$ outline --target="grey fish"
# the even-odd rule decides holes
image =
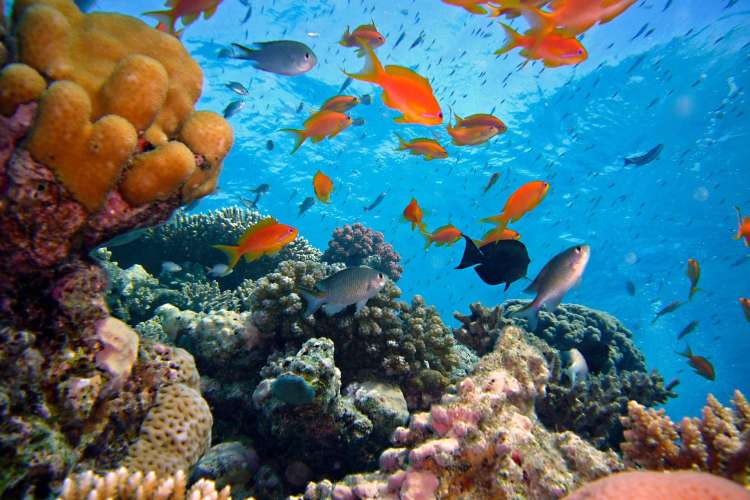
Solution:
[[[270,185],[266,183],[262,183],[264,184],[261,184],[255,188],[250,190],[249,191],[256,194],[262,194],[267,193],[270,189]]]
[[[238,112],[244,107],[245,103],[241,100],[234,100],[227,105],[223,112],[224,118],[229,118],[234,115]]]
[[[313,314],[322,306],[325,313],[331,315],[338,313],[349,305],[356,304],[356,311],[360,311],[369,299],[375,296],[386,285],[386,278],[383,273],[366,266],[361,266],[344,269],[322,280],[315,285],[316,290],[300,288],[299,292],[307,302],[306,317]]]
[[[677,339],[679,340],[696,330],[699,324],[699,320],[693,320],[679,333]]]
[[[653,325],[660,317],[673,312],[684,304],[682,301],[676,300],[666,306],[658,312],[657,311],[656,317],[651,321]]]
[[[657,159],[659,155],[663,148],[663,144],[658,144],[650,150],[643,155],[630,157],[624,159],[624,165],[628,165],[632,164],[638,166],[642,166],[647,164]]]
[[[314,205],[314,198],[310,197],[306,197],[300,205],[299,208],[298,217],[305,213],[310,208]]]
[[[512,313],[513,316],[521,316],[527,318],[530,331],[535,331],[538,324],[538,312],[542,307],[551,312],[557,308],[566,293],[581,279],[590,257],[590,247],[586,245],[580,245],[570,248],[558,254],[549,261],[539,273],[535,279],[525,292],[530,293],[537,292],[536,298],[521,309]]]
[[[248,91],[246,87],[240,83],[238,82],[232,81],[225,84],[225,86],[231,90],[239,95],[245,96],[248,95]]]
[[[317,58],[313,51],[306,45],[300,42],[288,40],[278,40],[280,41],[259,42],[255,43],[256,49],[232,42],[232,46],[241,52],[233,57],[239,59],[252,60],[255,68],[265,71],[288,76],[293,76],[305,73],[311,70],[317,64]]]
[[[571,382],[571,386],[575,385],[577,381],[586,379],[589,372],[588,366],[585,358],[579,350],[574,347],[565,353],[569,363],[566,369],[566,373]]]
[[[386,195],[386,193],[385,192],[381,192],[378,196],[369,206],[365,207],[364,208],[365,213],[366,212],[371,210],[378,206],[382,201]]]

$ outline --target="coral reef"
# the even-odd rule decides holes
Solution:
[[[613,452],[600,452],[571,432],[556,433],[546,430],[536,419],[533,411],[535,398],[544,393],[548,371],[541,353],[525,342],[523,331],[509,326],[500,337],[495,350],[481,359],[473,375],[457,384],[455,393],[445,395],[440,404],[433,405],[430,412],[412,414],[408,427],[397,428],[393,436],[395,446],[380,455],[380,470],[374,473],[350,475],[337,483],[326,481],[308,484],[304,499],[355,498],[560,498],[582,484],[621,469],[622,465]]]
[[[663,403],[675,394],[665,390],[662,377],[656,372],[646,373],[645,360],[632,341],[632,334],[615,318],[606,313],[575,304],[563,304],[554,313],[540,312],[539,328],[527,339],[542,352],[548,363],[551,373],[546,393],[537,403],[537,415],[544,424],[556,430],[569,430],[590,441],[601,449],[617,449],[623,439],[620,417],[626,414],[628,401],[635,400],[648,406]],[[470,315],[453,314],[462,324],[454,330],[455,339],[480,353],[486,352],[489,343],[496,340],[507,325],[516,324],[522,327],[526,325],[526,319],[510,318],[503,315],[520,305],[521,301],[509,301],[490,310],[478,303],[470,304]],[[589,376],[586,382],[572,385],[562,369],[561,353],[574,347],[582,352],[589,366]]]
[[[137,240],[120,246],[112,247],[113,258],[126,268],[136,263],[144,266],[151,274],[158,275],[163,261],[172,261],[184,266],[185,263],[195,263],[210,268],[217,264],[226,262],[226,257],[219,251],[213,248],[210,244],[235,244],[242,234],[251,226],[265,217],[258,212],[236,207],[228,207],[201,214],[189,215],[180,212],[169,223],[147,229]],[[246,279],[256,279],[270,272],[283,260],[316,261],[320,259],[321,252],[312,246],[303,238],[298,236],[296,240],[280,251],[277,256],[264,258],[252,263],[241,261],[230,275],[216,279],[223,290],[236,288]]]
[[[365,265],[383,272],[396,282],[404,271],[399,263],[400,256],[389,243],[385,242],[383,233],[370,229],[360,223],[350,225],[348,224],[334,230],[332,237],[328,244],[328,248],[323,255],[323,261],[331,263],[344,263],[348,267]]]
[[[738,389],[733,397],[734,411],[721,405],[710,393],[700,419],[685,417],[678,426],[661,410],[647,409],[632,400],[628,405],[628,415],[622,418],[625,440],[621,448],[627,464],[658,470],[679,469],[695,469],[722,476],[742,484],[750,483],[750,405]]]
[[[689,500],[702,500],[712,498],[727,500],[746,500],[750,494],[747,490],[725,479],[705,473],[692,471],[672,472],[629,471],[617,473],[607,477],[599,479],[580,488],[567,497],[568,500],[585,500],[630,498],[634,499],[639,498],[654,500],[670,500],[674,499]]]
[[[188,489],[186,477],[183,471],[179,471],[174,475],[158,477],[155,473],[151,472],[145,475],[141,472],[130,472],[127,468],[123,467],[102,476],[98,475],[91,471],[84,472],[77,475],[66,478],[59,497],[60,500],[152,500],[168,498],[172,500],[231,500],[231,488],[227,486],[218,491],[213,481],[202,479],[196,482]]]
[[[203,479],[209,479],[215,482],[216,488],[221,489],[229,485],[237,498],[245,498],[244,492],[259,467],[259,457],[253,448],[246,446],[239,442],[234,441],[221,443],[211,448],[200,460],[193,469],[190,478],[190,483]]]

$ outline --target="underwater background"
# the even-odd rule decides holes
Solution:
[[[416,196],[430,228],[452,223],[476,239],[491,227],[477,220],[500,211],[508,196],[523,182],[540,179],[552,183],[547,197],[536,210],[513,225],[530,251],[532,278],[552,256],[575,243],[589,243],[593,253],[582,282],[564,300],[610,312],[632,330],[650,368],[658,368],[667,381],[680,378],[679,397],[669,400],[665,408],[674,419],[698,413],[709,391],[727,401],[735,387],[750,392],[750,328],[737,301],[750,288],[750,251],[732,238],[737,230],[734,206],[750,206],[747,92],[750,76],[750,2],[705,2],[694,0],[641,1],[610,23],[587,30],[583,39],[589,59],[576,66],[544,69],[539,63],[517,70],[522,58],[515,52],[498,57],[493,54],[506,40],[495,22],[437,2],[275,2],[253,3],[251,17],[243,24],[248,8],[238,1],[223,3],[209,22],[194,23],[184,34],[184,44],[204,69],[206,85],[199,105],[220,113],[236,96],[224,83],[242,81],[250,91],[245,107],[230,119],[237,139],[221,174],[219,192],[201,202],[193,212],[239,204],[239,198],[254,198],[248,190],[266,182],[272,187],[259,203],[260,210],[296,227],[316,247],[325,248],[334,228],[359,221],[381,232],[401,256],[404,269],[399,285],[406,298],[419,293],[452,325],[452,313],[477,300],[489,306],[511,298],[528,299],[521,281],[507,291],[486,285],[473,272],[452,270],[460,261],[464,243],[423,251],[423,239],[401,220],[403,208]],[[395,114],[382,105],[377,87],[355,80],[346,92],[374,95],[372,106],[358,106],[350,113],[365,120],[363,127],[352,127],[330,141],[305,145],[292,157],[293,138],[279,128],[295,128],[326,99],[336,94],[346,79],[341,70],[356,71],[363,65],[352,50],[337,45],[344,27],[367,23],[372,19],[389,42],[406,33],[398,48],[387,42],[378,52],[380,60],[414,68],[429,78],[441,106],[462,115],[491,111],[508,125],[508,131],[480,148],[450,148],[448,159],[429,162],[397,151],[396,132],[406,137],[435,136],[444,144],[450,139],[444,129],[392,123]],[[304,41],[317,53],[319,64],[306,74],[288,78],[255,70],[244,61],[218,58],[219,50],[232,42],[246,43],[285,38]],[[693,319],[701,326],[686,338],[692,349],[714,362],[716,381],[696,376],[676,352],[686,348],[676,335]],[[690,257],[702,263],[701,294],[678,311],[650,324],[657,311],[674,300],[685,300],[690,287],[685,272]],[[312,177],[319,168],[336,184],[329,206],[319,203],[297,219],[298,205],[312,193]],[[154,3],[99,0],[95,8],[135,15],[160,7]],[[623,167],[623,158],[648,151],[657,144],[665,144],[659,159],[643,167]],[[381,204],[369,213],[362,210],[382,192],[388,193]],[[497,183],[485,196],[481,193],[493,172],[501,173]],[[625,289],[628,279],[636,285],[635,297]]]

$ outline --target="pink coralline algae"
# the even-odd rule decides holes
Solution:
[[[383,272],[395,281],[399,279],[403,270],[399,263],[400,256],[389,243],[385,242],[383,233],[373,230],[359,223],[355,223],[335,229],[329,242],[329,246],[323,256],[323,260],[330,263],[341,262],[350,267],[353,266],[366,265]]]
[[[304,495],[306,500],[337,498],[363,499],[374,497],[358,494],[365,491],[378,493],[376,498],[399,499],[472,498],[481,499],[542,498],[548,499],[561,498],[583,484],[622,469],[622,464],[614,452],[602,452],[571,432],[556,433],[545,429],[534,413],[534,399],[544,394],[549,372],[541,353],[525,342],[523,330],[509,326],[504,331],[493,352],[484,356],[471,376],[461,381],[427,412],[412,414],[408,427],[398,427],[391,438],[394,446],[381,454],[378,472],[351,475],[336,483],[325,481],[309,484]],[[337,492],[346,492],[346,496],[337,496]]]

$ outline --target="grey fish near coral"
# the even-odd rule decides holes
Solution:
[[[366,266],[360,266],[345,269],[334,274],[317,283],[316,290],[310,290],[299,287],[299,292],[307,302],[306,316],[312,315],[322,306],[325,313],[331,315],[338,313],[349,305],[356,304],[356,311],[361,310],[369,299],[375,296],[385,285],[387,279],[383,273]]]
[[[289,76],[299,75],[310,71],[317,63],[317,57],[309,47],[303,43],[289,40],[278,40],[280,41],[258,42],[253,45],[257,48],[252,48],[233,42],[231,46],[239,51],[233,58],[253,61],[253,66],[257,69],[273,73]]]

